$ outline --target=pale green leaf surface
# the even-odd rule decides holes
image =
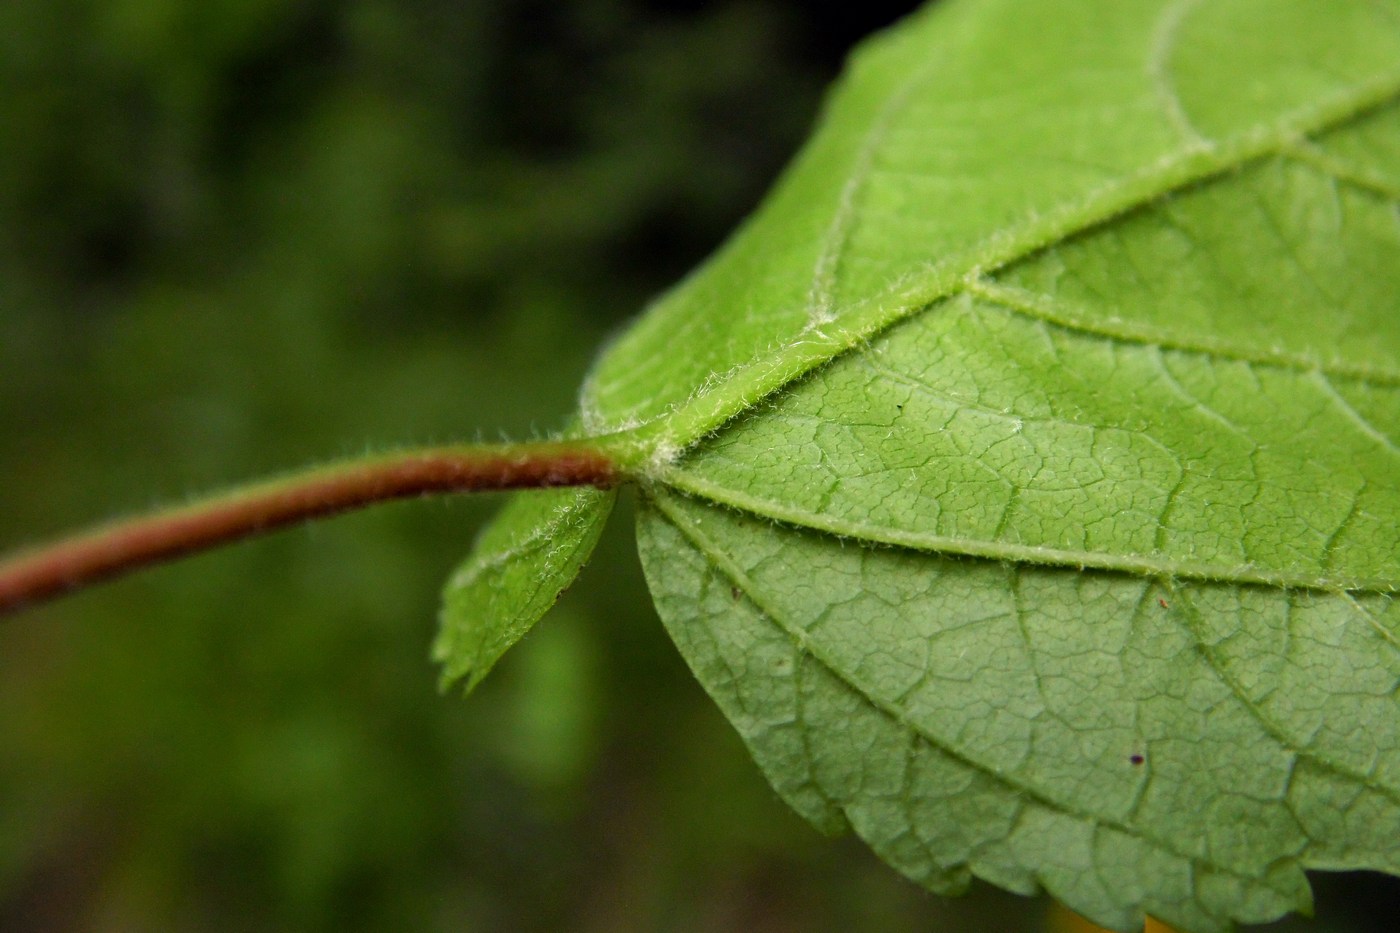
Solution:
[[[816,137],[756,217],[709,263],[659,303],[601,360],[583,396],[590,429],[631,431],[653,503],[640,515],[640,550],[664,623],[781,794],[823,829],[850,825],[896,868],[938,890],[956,890],[972,873],[1019,892],[1042,887],[1103,924],[1127,931],[1150,912],[1186,930],[1215,930],[1309,906],[1304,868],[1400,868],[1400,569],[1400,2],[1261,0],[1035,2],[949,0],[861,49],[831,103]]]
[[[935,5],[858,51],[815,136],[760,211],[710,262],[656,305],[599,363],[585,394],[583,415],[594,432],[652,422],[663,445],[683,446],[796,376],[958,289],[970,274],[992,270],[1200,180],[1226,175],[1260,156],[1288,150],[1308,134],[1344,125],[1392,100],[1400,83],[1400,13],[1392,0],[1163,2],[1107,0],[1063,4],[1017,0],[956,0]]]
[[[957,891],[971,872],[1017,892],[1043,888],[1104,925],[1119,929],[1140,927],[1143,910],[1187,930],[1227,929],[1230,919],[1257,923],[1310,903],[1301,866],[1400,869],[1400,747],[1395,714],[1400,613],[1385,596],[1342,598],[1273,588],[1170,582],[1116,573],[1068,573],[1031,565],[951,558],[861,544],[772,524],[662,493],[640,521],[643,558],[664,621],[693,668],[740,731],[779,793],[821,826],[839,826],[842,815],[890,864],[938,891]]]
[[[1392,200],[1400,199],[1400,109],[1392,107],[1379,110],[1329,134],[1316,150],[1324,159],[1323,165],[1351,181],[1370,188]]]
[[[1400,576],[1394,529],[1400,520],[1400,457],[1393,413],[1400,398],[1400,329],[1394,323],[1400,286],[1400,230],[1394,206],[1295,163],[1271,159],[1142,210],[964,287],[959,295],[899,324],[698,449],[666,481],[722,502],[840,534],[943,551],[1177,575],[1294,585],[1389,588]],[[1130,326],[1113,316],[1120,307],[1135,312]]]
[[[445,586],[440,631],[433,647],[433,658],[443,665],[443,686],[462,680],[470,691],[505,653],[553,606],[564,589],[573,582],[596,545],[616,497],[616,491],[581,487],[515,494],[484,532],[468,558],[454,573]]]

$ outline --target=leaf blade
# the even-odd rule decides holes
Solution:
[[[959,867],[1022,893],[1044,886],[1071,907],[1114,929],[1135,929],[1145,911],[1187,930],[1228,929],[1229,921],[1262,922],[1310,904],[1301,865],[1400,868],[1392,842],[1400,828],[1393,743],[1383,784],[1369,779],[1363,749],[1338,762],[1357,717],[1343,714],[1319,725],[1302,702],[1288,733],[1224,676],[1180,604],[1192,596],[1179,584],[1118,574],[1083,574],[983,561],[959,561],[839,541],[663,494],[640,522],[644,565],[664,620],[703,683],[729,712],[764,767],[791,781],[792,765],[766,747],[764,731],[735,713],[734,682],[716,678],[706,645],[764,644],[764,636],[730,629],[775,626],[789,640],[792,654],[782,665],[745,667],[749,681],[768,675],[775,695],[799,692],[802,664],[820,666],[826,681],[805,673],[807,695],[792,711],[844,709],[803,721],[807,774],[826,772],[820,792],[887,861],[936,890],[957,890]],[[1262,603],[1274,628],[1287,623],[1286,592],[1192,583],[1196,598]],[[1318,651],[1292,672],[1291,683],[1317,677],[1324,658],[1338,678],[1350,671],[1350,658],[1370,655],[1353,645],[1330,656]],[[1316,596],[1320,628],[1335,627],[1341,598]],[[1380,703],[1400,675],[1400,655],[1389,653]],[[898,766],[917,739],[923,764]],[[1083,625],[1086,608],[1114,629]],[[736,608],[731,585],[753,609]],[[741,689],[761,697],[764,688],[750,681]],[[1038,813],[1023,826],[1022,806]],[[803,586],[784,585],[799,573]]]
[[[482,680],[502,655],[532,628],[574,580],[595,548],[616,498],[616,490],[572,487],[516,494],[488,526],[468,556],[445,585],[439,632],[432,649],[433,659],[442,665],[441,683],[444,689],[462,680],[468,693]]]
[[[1219,930],[1310,906],[1304,867],[1400,869],[1391,841],[1400,834],[1400,621],[1390,595],[1400,590],[1400,327],[1400,190],[1390,152],[1400,151],[1400,4],[1236,1],[1059,4],[970,0],[941,4],[860,53],[813,143],[753,222],[606,354],[584,392],[585,420],[595,430],[624,427],[652,452],[638,541],[666,627],[786,800],[826,830],[848,822],[892,865],[937,890],[956,890],[972,873],[1019,892],[1042,887],[1111,928],[1132,929],[1147,911],[1187,930]],[[976,784],[965,813],[951,805]]]
[[[1155,31],[1180,3],[1017,4],[985,0],[934,5],[858,51],[815,136],[760,210],[714,258],[659,302],[603,356],[584,389],[584,422],[596,432],[651,424],[662,451],[682,449],[770,393],[951,292],[969,272],[990,271],[1200,179],[1213,177],[1385,103],[1400,93],[1400,38],[1392,4],[1343,3],[1352,17],[1371,17],[1367,28],[1344,33],[1343,40],[1365,32],[1367,43],[1333,72],[1312,76],[1316,99],[1299,104],[1297,90],[1258,102],[1242,91],[1254,114],[1226,135],[1206,142],[1183,136],[1165,112],[1147,57],[1155,54]],[[857,297],[835,308],[820,307],[821,281],[834,260],[826,255],[832,239],[849,255],[848,172],[860,181],[899,115],[911,128],[936,127],[942,135],[905,144],[900,151],[914,166],[886,165],[885,175],[906,179],[951,179],[921,193],[895,183],[881,197],[907,214],[902,229],[885,210],[872,248],[857,250],[862,267],[846,287]],[[1118,81],[1067,81],[1065,60],[1116,61]],[[988,96],[1031,123],[1007,148],[986,145],[1003,127],[1002,111],[975,105]],[[1275,73],[1251,74],[1248,87],[1295,86],[1292,70],[1312,71],[1305,57],[1272,62]],[[1312,58],[1330,61],[1336,30],[1326,24],[1330,14],[1313,7],[1314,28],[1301,31],[1301,41],[1319,44]],[[1096,98],[1098,85],[1127,88],[1106,102]],[[1006,45],[1013,40],[1018,54],[1016,68],[1008,70]],[[680,344],[693,350],[673,360],[666,348]],[[1098,129],[1086,134],[1063,131],[1065,127]],[[1306,2],[1287,7],[1306,17]],[[1106,154],[1102,143],[1126,139]],[[1074,170],[1059,178],[1054,169],[1068,165]],[[1227,92],[1243,82],[1221,82]],[[972,187],[966,178],[990,178]]]

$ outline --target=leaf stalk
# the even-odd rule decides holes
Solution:
[[[440,494],[581,485],[614,486],[623,476],[616,459],[601,442],[573,440],[413,449],[334,463],[229,490],[179,507],[124,519],[0,559],[0,616],[134,570],[296,524],[394,500]]]

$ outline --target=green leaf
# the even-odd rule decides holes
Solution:
[[[773,785],[793,807],[826,830],[848,823],[890,864],[939,893],[960,892],[971,873],[1019,893],[1041,888],[1110,929],[1140,929],[1143,910],[1187,931],[1225,929],[1229,918],[1256,923],[1310,904],[1303,867],[1400,869],[1395,691],[1400,613],[1387,597],[1197,583],[952,557],[856,544],[661,493],[640,523],[643,562],[664,622],[694,671],[739,730]]]
[[[1149,913],[1188,931],[1217,931],[1310,907],[1305,868],[1400,870],[1400,527],[1400,3],[1395,0],[1080,0],[952,0],[932,6],[859,50],[811,142],[762,209],[710,262],[657,304],[601,360],[584,391],[583,421],[594,435],[613,434],[646,492],[638,523],[642,560],[664,624],[781,795],[822,829],[853,828],[896,868],[937,891],[958,891],[973,874],[1021,893],[1043,888],[1103,925],[1130,931]]]
[[[444,590],[440,631],[433,648],[434,659],[443,664],[443,687],[465,678],[467,692],[474,688],[507,650],[517,642],[553,606],[562,592],[572,583],[595,548],[616,497],[616,491],[580,487],[535,492],[513,498],[482,535],[469,558],[453,574]]]

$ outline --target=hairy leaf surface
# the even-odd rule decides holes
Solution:
[[[585,488],[556,489],[513,498],[483,534],[468,559],[457,569],[445,587],[440,631],[433,648],[434,659],[443,664],[443,686],[463,679],[467,690],[474,688],[503,654],[521,638],[553,606],[562,592],[572,583],[595,548],[616,497],[616,491]]]
[[[823,829],[855,828],[893,866],[938,891],[958,890],[974,874],[1018,892],[1043,888],[1108,927],[1133,930],[1146,912],[1196,932],[1308,908],[1307,868],[1400,870],[1400,510],[1400,9],[1397,0],[952,0],[935,5],[859,50],[810,144],[757,215],[706,265],[654,307],[601,360],[582,399],[587,428],[624,437],[647,494],[638,529],[643,562],[663,620],[699,678],[735,724],[779,793]]]

